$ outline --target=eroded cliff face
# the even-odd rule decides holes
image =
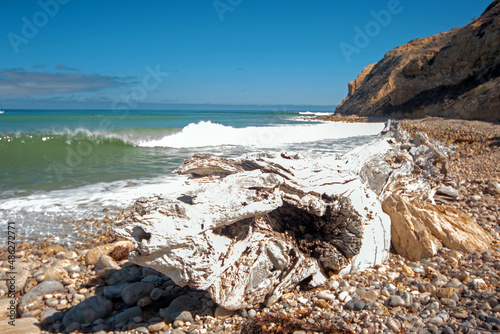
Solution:
[[[378,63],[368,65],[354,81],[350,82],[348,95],[337,108],[335,112],[346,115],[355,114],[365,116],[417,117],[426,115],[468,119],[500,120],[500,2],[495,0],[480,17],[464,27],[455,29],[429,37],[415,40],[391,50]]]

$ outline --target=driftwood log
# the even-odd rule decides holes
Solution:
[[[340,157],[324,156],[305,156],[301,154],[254,154],[233,160],[211,155],[196,155],[186,160],[174,173],[190,176],[181,188],[170,190],[168,195],[140,199],[136,202],[130,215],[117,224],[114,233],[133,242],[135,246],[128,259],[139,265],[153,268],[168,276],[178,284],[208,291],[215,302],[227,309],[233,310],[250,307],[263,303],[270,305],[301,282],[308,281],[312,286],[321,284],[331,275],[363,270],[382,263],[388,258],[391,241],[391,219],[383,210],[381,203],[392,195],[429,202],[446,177],[447,156],[441,147],[423,135],[419,135],[418,142],[409,142],[408,134],[390,122],[384,132],[371,142]],[[386,202],[386,211],[394,217],[394,205]]]
[[[183,187],[168,196],[140,199],[135,203],[132,214],[116,225],[115,233],[134,242],[136,247],[128,257],[132,262],[153,268],[167,275],[179,285],[208,290],[215,302],[228,309],[238,309],[262,303],[272,304],[283,294],[308,278],[313,285],[323,283],[328,275],[366,269],[387,260],[390,244],[390,219],[382,210],[376,194],[350,168],[353,163],[360,166],[386,153],[393,146],[381,137],[375,149],[367,150],[346,164],[346,160],[332,157],[305,157],[300,154],[290,155],[285,153],[253,155],[238,159],[230,159],[209,155],[196,155],[186,160],[175,172],[179,174],[190,174]]]

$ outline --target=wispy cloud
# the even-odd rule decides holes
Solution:
[[[18,68],[4,70],[0,74],[0,94],[4,97],[18,97],[67,93],[88,92],[94,92],[106,88],[119,86],[134,83],[135,78],[129,77],[106,76],[97,74],[69,73],[54,73],[48,72],[28,71]]]
[[[39,69],[44,68],[47,66],[43,64],[34,64],[36,65],[32,65],[31,68],[35,69]]]
[[[56,67],[56,69],[60,70],[71,71],[79,71],[79,69],[74,68],[67,66],[63,64],[58,64]]]

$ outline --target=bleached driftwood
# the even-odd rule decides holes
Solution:
[[[281,154],[256,154],[236,159],[228,159],[211,155],[196,155],[186,160],[175,172],[192,175],[181,188],[172,190],[165,198],[156,197],[138,200],[135,204],[132,213],[115,227],[116,234],[134,242],[135,246],[129,257],[132,262],[158,270],[171,278],[179,285],[208,290],[215,302],[228,309],[240,309],[261,303],[272,304],[284,293],[306,279],[311,278],[311,284],[320,284],[329,275],[363,270],[384,262],[388,258],[391,239],[391,220],[382,210],[380,203],[393,194],[415,199],[432,201],[433,194],[445,176],[447,154],[435,143],[420,135],[418,142],[408,143],[408,135],[397,126],[392,125],[373,141],[340,157]]]
[[[136,249],[128,256],[132,262],[153,268],[169,276],[179,285],[208,290],[215,302],[228,309],[238,309],[264,302],[269,305],[300,282],[311,276],[313,284],[323,282],[326,276],[335,273],[362,270],[383,262],[387,259],[390,245],[390,220],[382,210],[376,195],[355,172],[371,161],[387,155],[395,146],[382,137],[371,148],[348,158],[352,160],[281,154],[277,155],[267,154],[253,155],[238,159],[228,159],[207,155],[197,155],[187,160],[176,172],[180,174],[191,174],[185,185],[169,198],[151,198],[138,200],[131,215],[118,224],[115,233],[136,243]]]

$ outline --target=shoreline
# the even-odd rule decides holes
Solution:
[[[467,213],[495,238],[489,249],[483,253],[442,250],[434,258],[418,261],[410,261],[392,253],[387,263],[365,272],[330,279],[324,287],[310,289],[297,289],[284,295],[281,299],[269,308],[241,310],[233,314],[217,307],[203,292],[177,286],[165,276],[147,268],[142,268],[140,274],[142,282],[153,281],[161,296],[153,300],[152,290],[141,311],[115,300],[112,311],[104,319],[72,325],[77,332],[104,333],[114,330],[120,333],[232,333],[236,332],[247,333],[257,332],[265,326],[271,333],[279,327],[288,328],[290,333],[309,327],[311,332],[336,333],[353,328],[362,333],[377,333],[387,329],[397,333],[401,328],[454,333],[464,332],[466,327],[487,330],[500,330],[500,322],[500,195],[494,195],[489,190],[491,183],[500,181],[500,125],[482,122],[426,118],[419,120],[399,120],[400,125],[411,134],[423,130],[430,136],[454,149],[450,157],[450,181],[455,183],[460,194],[455,202],[448,203]],[[82,249],[68,250],[47,240],[36,245],[19,244],[15,254],[16,263],[20,265],[16,279],[18,285],[25,281],[23,288],[26,292],[49,277],[61,283],[64,289],[43,294],[33,300],[34,305],[24,314],[48,321],[60,319],[45,327],[44,333],[54,333],[62,330],[60,314],[90,298],[105,295],[110,290],[106,270],[135,267],[115,254],[97,269],[87,260],[90,249],[117,241],[108,227],[104,225],[104,233],[96,234],[95,241]],[[183,317],[170,322],[153,308],[172,292],[179,296],[190,296],[203,302]],[[115,316],[128,312],[125,323],[106,323],[110,316]],[[8,268],[8,251],[2,247],[0,257],[3,269]],[[0,315],[3,316],[4,300],[11,301],[4,292],[0,300]],[[53,310],[51,319],[43,316],[47,310]],[[103,222],[111,228],[112,221]],[[19,304],[21,299],[17,296],[15,300]]]

